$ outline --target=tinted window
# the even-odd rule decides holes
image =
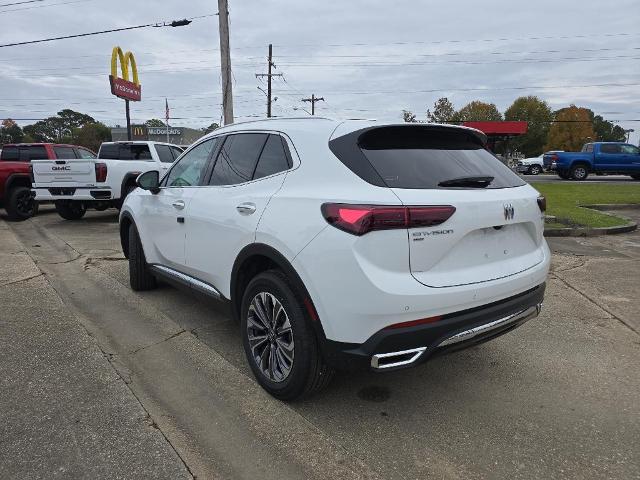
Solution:
[[[593,144],[585,144],[582,149],[582,152],[593,152]]]
[[[177,159],[183,152],[183,150],[177,147],[171,146],[170,149],[173,155],[174,159]]]
[[[151,160],[152,158],[148,144],[133,144],[123,143],[121,144],[103,144],[100,149],[98,158],[103,159],[130,160]]]
[[[169,146],[165,145],[161,145],[159,144],[155,146],[155,147],[161,162],[166,163],[171,163],[175,160],[173,156]]]
[[[44,159],[48,159],[48,155],[46,150],[44,146],[28,146],[24,147],[20,147],[19,150],[20,156],[20,160],[26,161],[33,160]]]
[[[493,177],[485,188],[502,188],[520,186],[525,184],[521,179],[492,154],[483,148],[481,139],[472,132],[442,127],[399,126],[374,128],[340,137],[330,142],[330,146],[335,155],[348,167],[362,178],[372,184],[396,188],[419,189],[450,188],[472,188],[473,182],[462,182],[461,179],[484,177]],[[449,180],[449,185],[439,185]],[[452,180],[458,180],[458,184],[453,184]]]
[[[640,151],[640,149],[639,148],[632,145],[622,145],[621,147],[622,153],[631,154],[638,154]]]
[[[282,137],[278,135],[270,135],[261,154],[253,176],[254,179],[265,177],[273,174],[287,170],[289,167],[288,159],[284,147]]]
[[[236,134],[227,136],[217,158],[210,182],[210,185],[230,185],[242,183],[252,179],[254,170],[259,156],[267,138],[267,134]]]
[[[83,148],[78,148],[77,151],[79,158],[86,159],[95,159],[96,155],[92,152]]]
[[[18,152],[18,148],[14,146],[12,147],[3,147],[0,158],[4,161],[15,161],[19,160]]]
[[[216,139],[210,139],[198,145],[186,153],[173,167],[162,184],[169,187],[174,186],[194,186],[199,184],[206,169],[207,161],[216,142]]]
[[[618,145],[612,144],[602,144],[600,147],[600,151],[601,153],[610,154],[615,154],[620,153],[620,148]]]
[[[76,157],[74,150],[72,147],[54,147],[54,151],[57,159],[75,159]]]

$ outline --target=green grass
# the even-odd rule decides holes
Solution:
[[[595,227],[607,227],[624,225],[629,222],[622,218],[606,215],[595,210],[580,207],[580,205],[599,204],[640,204],[640,185],[635,184],[629,185],[595,184],[537,183],[531,185],[547,198],[547,214],[555,216],[560,220],[566,221],[580,226]]]

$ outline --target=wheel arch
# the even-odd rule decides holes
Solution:
[[[15,174],[15,173],[8,176],[5,185],[4,194],[5,198],[4,201],[8,200],[10,193],[13,188],[17,186],[21,186],[29,188],[33,188],[32,187],[31,181],[29,176],[25,174]]]
[[[254,243],[245,247],[237,256],[232,269],[230,284],[230,294],[231,306],[234,319],[239,321],[242,298],[243,293],[251,278],[264,271],[275,268],[281,270],[303,298],[300,299],[308,315],[319,342],[321,350],[323,350],[326,338],[322,325],[310,295],[300,276],[288,260],[279,252],[271,246],[260,243]]]
[[[120,240],[123,253],[125,258],[129,259],[129,230],[131,225],[135,224],[132,215],[128,212],[124,211],[121,215],[119,225]]]
[[[119,198],[122,199],[125,188],[129,185],[136,185],[136,181],[137,177],[143,172],[129,172],[124,175],[120,187],[120,193]]]

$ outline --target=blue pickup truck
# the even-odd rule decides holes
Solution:
[[[601,174],[616,174],[629,175],[636,180],[640,180],[640,149],[634,145],[618,142],[594,142],[585,144],[580,152],[549,152],[544,155],[543,162],[545,169],[557,172],[562,179],[585,180],[590,173]]]

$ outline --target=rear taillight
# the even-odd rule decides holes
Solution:
[[[340,204],[326,203],[321,206],[322,213],[328,223],[349,233],[360,236],[375,230],[404,229],[409,228],[433,226],[441,224],[451,217],[455,211],[455,207],[447,205],[443,206],[418,206],[412,207]]]
[[[96,182],[105,182],[107,177],[107,165],[104,163],[96,163],[95,166],[95,170]]]
[[[30,163],[29,168],[29,173],[30,181],[33,185],[34,181],[33,164]]]
[[[558,159],[558,155],[554,154],[553,153],[550,157],[550,158],[552,162],[556,162]]]
[[[539,196],[537,199],[537,202],[540,210],[543,214],[546,210],[547,206],[546,198],[543,196]]]

